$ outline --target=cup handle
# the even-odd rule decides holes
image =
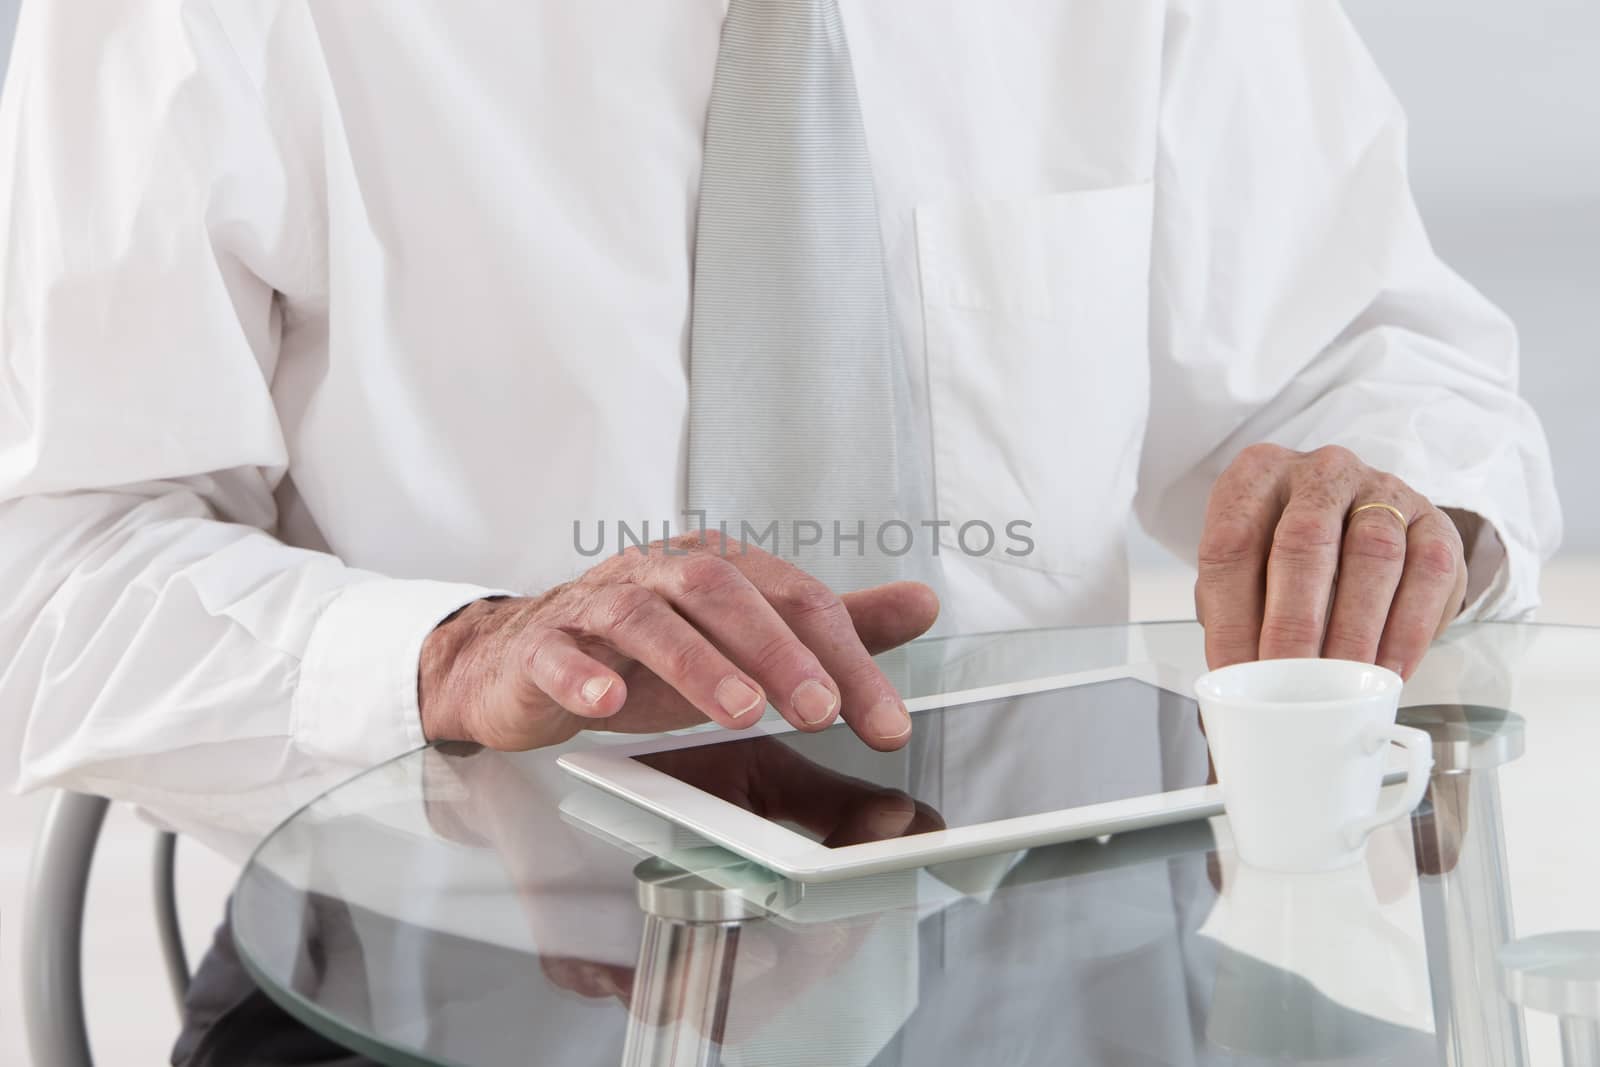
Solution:
[[[1344,833],[1347,846],[1351,849],[1359,848],[1374,830],[1395,820],[1408,815],[1420,804],[1428,788],[1433,764],[1433,741],[1429,734],[1419,729],[1393,724],[1373,728],[1368,736],[1365,747],[1368,753],[1376,752],[1390,742],[1396,742],[1405,749],[1409,758],[1404,792],[1399,799],[1371,816],[1356,820],[1346,826]]]

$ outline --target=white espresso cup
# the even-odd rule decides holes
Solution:
[[[1238,664],[1203,675],[1195,685],[1206,734],[1239,860],[1252,866],[1290,872],[1330,870],[1358,861],[1371,831],[1410,813],[1425,796],[1433,761],[1431,737],[1423,731],[1395,724],[1402,679],[1391,671],[1371,665],[1335,659],[1280,659]],[[1377,810],[1390,742],[1403,746],[1409,758],[1403,793],[1381,811]]]

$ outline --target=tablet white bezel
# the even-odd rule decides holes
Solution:
[[[1217,786],[1203,786],[970,825],[879,842],[829,848],[637,761],[635,756],[793,731],[794,726],[775,718],[742,731],[704,731],[564,754],[558,764],[574,776],[688,829],[714,843],[791,878],[808,882],[825,882],[984,854],[1097,836],[1217,814],[1223,809]],[[923,711],[1125,678],[1143,681],[1190,700],[1179,673],[1162,664],[1144,663],[922,697],[906,701],[913,715]]]

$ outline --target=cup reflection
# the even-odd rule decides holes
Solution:
[[[1205,1036],[1210,1044],[1237,1054],[1315,1062],[1357,1058],[1364,1062],[1425,1062],[1434,1050],[1426,955],[1421,937],[1396,922],[1396,907],[1380,904],[1365,865],[1318,873],[1284,873],[1241,865],[1230,871],[1229,882],[1203,932],[1221,944]]]

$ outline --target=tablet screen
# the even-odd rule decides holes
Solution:
[[[903,836],[1155,794],[1206,784],[1206,750],[1194,700],[1132,677],[914,712],[911,742],[894,753],[869,750],[842,722],[820,732],[742,738],[632,757],[667,775],[832,847]]]

